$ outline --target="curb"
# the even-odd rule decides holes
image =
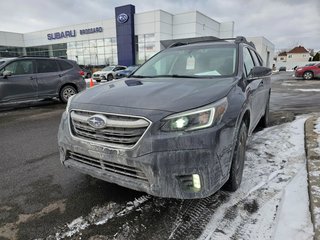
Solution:
[[[320,114],[311,116],[306,120],[305,125],[305,144],[307,161],[308,181],[308,188],[310,203],[311,221],[312,219],[314,230],[314,240],[320,240],[320,190],[319,192],[320,186],[320,180],[319,176],[320,172],[320,157],[319,153],[315,150],[320,148],[318,141],[318,134],[314,131],[317,120],[320,118]]]

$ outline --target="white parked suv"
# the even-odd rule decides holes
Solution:
[[[99,71],[93,73],[92,78],[98,82],[102,81],[100,80],[105,80],[110,81],[114,79],[115,77],[116,71],[122,70],[126,69],[126,66],[122,66],[118,65],[116,66],[108,66]]]

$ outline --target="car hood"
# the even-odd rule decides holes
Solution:
[[[110,82],[105,84],[101,84],[87,90],[76,95],[72,102],[73,107],[78,104],[96,104],[100,105],[130,108],[167,111],[172,112],[178,112],[202,106],[218,100],[226,96],[236,81],[232,78],[210,79],[197,79],[165,78],[139,79],[127,78]]]

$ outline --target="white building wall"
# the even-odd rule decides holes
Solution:
[[[192,11],[194,12],[190,12],[173,15],[173,38],[171,39],[187,38],[196,37],[196,11]]]
[[[230,22],[224,22],[220,23],[220,33],[218,37],[223,38],[233,38],[234,36],[234,22],[232,21]]]
[[[220,35],[220,23],[206,16],[199,12],[196,12],[196,37],[209,36],[214,36],[219,37]]]
[[[310,55],[309,53],[287,53],[287,57],[286,61],[289,62],[302,62],[309,61]]]
[[[17,33],[8,32],[0,31],[0,46],[6,46],[19,47],[23,47],[24,45],[24,43],[23,34]]]

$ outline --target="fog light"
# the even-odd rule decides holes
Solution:
[[[200,176],[197,174],[192,174],[192,177],[193,187],[197,189],[201,189],[201,185]]]

